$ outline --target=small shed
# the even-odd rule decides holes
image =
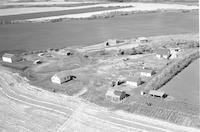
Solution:
[[[2,56],[2,60],[5,62],[11,63],[21,61],[23,58],[17,55],[6,53]]]
[[[38,64],[42,64],[42,61],[40,60],[36,60],[32,63],[37,65]]]
[[[122,91],[114,90],[116,89],[109,88],[106,93],[105,95],[107,100],[110,100],[112,102],[117,103],[121,102],[125,97],[126,99],[126,94],[127,96],[126,92]]]
[[[117,40],[115,39],[110,39],[105,42],[105,46],[115,46],[117,44]]]
[[[62,72],[58,72],[60,73],[57,73],[53,76],[51,78],[52,83],[61,84],[65,82],[70,81],[76,78],[75,76],[67,74],[68,73]]]
[[[148,39],[145,37],[139,37],[135,40],[137,41],[135,42],[144,43],[148,42]]]
[[[155,71],[150,69],[142,69],[140,73],[141,76],[150,77],[154,74],[155,74]]]
[[[156,97],[164,98],[168,95],[167,94],[161,91],[155,90],[151,90],[147,93],[150,95]]]
[[[126,85],[128,85],[132,87],[137,87],[142,84],[141,78],[139,77],[133,77],[126,80]]]
[[[170,50],[166,48],[161,48],[163,49],[157,49],[156,52],[156,57],[161,58],[169,59],[167,58],[169,58],[171,54],[170,55]]]
[[[174,48],[170,48],[169,51],[170,49],[170,55],[171,53],[170,59],[173,59],[178,58],[178,53],[180,52],[180,48],[178,47]]]

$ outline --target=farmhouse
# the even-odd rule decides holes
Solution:
[[[161,91],[154,90],[150,90],[148,94],[155,97],[166,98],[167,96],[167,94]]]
[[[161,58],[169,59],[167,58],[169,58],[171,54],[170,55],[170,50],[165,48],[160,49],[156,50],[156,57]]]
[[[148,42],[148,39],[145,37],[139,37],[135,40],[137,41],[135,42],[144,43]]]
[[[22,59],[22,57],[12,54],[5,53],[2,57],[2,60],[5,62],[11,63],[21,61]]]
[[[137,86],[141,85],[142,82],[140,77],[134,77],[130,79],[127,79],[126,81],[126,85],[133,87],[137,87]]]
[[[115,39],[110,39],[105,42],[105,46],[115,46],[117,44],[117,40]]]
[[[107,100],[110,100],[111,102],[118,103],[122,101],[123,99],[127,97],[127,96],[126,92],[122,91],[115,90],[111,88],[109,88],[106,93],[105,95]]]
[[[155,71],[154,70],[146,69],[142,69],[140,73],[141,76],[150,77],[154,74],[155,74]]]
[[[75,76],[69,75],[67,73],[63,72],[58,72],[60,73],[57,73],[53,76],[51,78],[52,83],[61,84],[65,82],[70,81],[76,78]]]

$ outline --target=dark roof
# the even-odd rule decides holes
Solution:
[[[114,93],[116,95],[120,96],[125,92],[121,91],[115,90]]]
[[[139,77],[130,77],[126,79],[128,80],[126,81],[137,82],[138,82],[138,80],[142,79]]]
[[[157,49],[156,52],[157,54],[164,55],[170,55],[170,50],[165,48],[161,48],[163,49]]]

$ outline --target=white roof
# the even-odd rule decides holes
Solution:
[[[155,90],[151,90],[150,89],[149,94],[153,95],[157,95],[162,97],[165,93],[161,91]]]
[[[57,73],[53,76],[60,78],[60,79],[68,76],[68,74],[64,72],[59,72]]]
[[[141,40],[147,40],[147,38],[145,37],[139,37],[136,39]]]
[[[11,58],[15,56],[14,54],[5,53],[2,57],[4,57]]]

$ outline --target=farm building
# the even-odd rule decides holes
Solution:
[[[110,39],[105,42],[105,46],[115,46],[117,44],[117,40],[115,39]]]
[[[32,63],[35,64],[41,64],[43,62],[40,60],[36,60]]]
[[[105,98],[111,101],[111,102],[118,103],[122,101],[123,99],[127,97],[127,96],[126,92],[122,91],[120,91],[109,88],[105,95],[107,97]]]
[[[171,54],[170,55],[170,50],[165,48],[160,49],[156,50],[156,57],[161,58],[169,59],[167,58],[169,58]]]
[[[170,50],[170,55],[171,53],[170,59],[173,59],[178,58],[178,54],[180,50],[180,48],[178,47],[176,48],[172,48],[168,49]]]
[[[19,56],[12,54],[5,53],[2,57],[2,60],[5,62],[11,63],[21,61],[23,58]]]
[[[58,72],[60,73],[56,73],[53,77],[52,75],[51,80],[53,83],[61,84],[65,82],[70,81],[76,78],[75,76],[69,75],[67,73],[63,72]]]
[[[151,90],[147,93],[150,95],[156,97],[164,98],[168,95],[167,94],[161,91],[153,90]]]
[[[136,87],[140,85],[141,85],[142,82],[140,77],[134,77],[130,79],[127,79],[126,81],[126,85],[133,86],[131,87]]]
[[[135,40],[137,41],[135,42],[144,43],[148,42],[148,39],[145,37],[139,37]]]
[[[146,69],[142,69],[140,73],[141,76],[150,77],[154,74],[155,74],[155,71],[154,70]]]

